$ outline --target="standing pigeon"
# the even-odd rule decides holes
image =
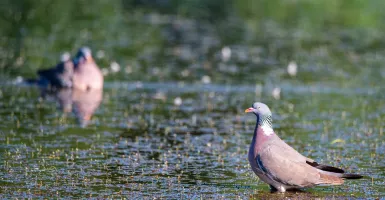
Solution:
[[[267,105],[259,102],[256,102],[249,108],[244,111],[247,112],[253,112],[257,117],[257,121],[251,145],[249,150],[248,159],[252,169],[257,176],[263,181],[270,185],[271,190],[274,191],[285,192],[286,190],[310,187],[318,185],[342,185],[345,179],[358,179],[363,177],[357,174],[347,174],[341,169],[325,165],[319,164],[313,160],[302,155],[279,138],[275,133],[272,127],[272,115],[270,110]]]
[[[73,87],[80,90],[87,91],[91,89],[102,89],[103,87],[103,75],[101,71],[95,62],[92,56],[91,51],[88,47],[81,47],[76,55],[76,56],[73,60],[74,65],[75,65],[73,77]]]

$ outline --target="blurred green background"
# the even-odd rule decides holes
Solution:
[[[358,74],[362,67],[361,60],[369,67],[378,67],[383,57],[385,14],[382,10],[384,2],[376,0],[327,0],[323,1],[309,0],[212,0],[208,1],[204,0],[135,0],[109,1],[105,0],[85,1],[21,0],[5,0],[0,3],[0,69],[3,75],[12,76],[34,77],[36,69],[54,66],[59,59],[60,54],[66,51],[74,54],[76,49],[84,45],[90,46],[99,63],[107,75],[107,80],[135,80],[152,81],[175,80],[193,81],[200,80],[202,76],[208,75],[216,82],[254,82],[258,77],[249,75],[258,69],[266,71],[287,65],[292,59],[303,65],[305,76],[301,80],[305,82],[322,79],[348,80]],[[227,46],[233,50],[232,59],[224,63],[218,57],[222,48]],[[124,73],[109,74],[111,63],[118,64]],[[374,84],[383,77],[374,69],[372,79],[364,82]],[[320,72],[321,76],[312,76],[313,72]],[[318,69],[317,65],[323,65],[322,69]],[[333,65],[329,71],[327,65]]]

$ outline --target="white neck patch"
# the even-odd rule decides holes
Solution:
[[[263,134],[267,136],[268,136],[274,133],[274,132],[271,126],[269,125],[263,124],[265,125],[261,125],[262,131],[263,129]]]

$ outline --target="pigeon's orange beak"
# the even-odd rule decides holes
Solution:
[[[247,109],[246,108],[245,113],[252,112],[253,112],[254,109],[255,108],[251,107]]]

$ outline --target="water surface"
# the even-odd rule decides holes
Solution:
[[[247,152],[255,123],[255,116],[242,113],[253,101],[258,100],[268,103],[273,111],[274,127],[278,135],[302,153],[321,162],[346,168],[348,171],[362,174],[366,177],[360,180],[346,181],[345,185],[334,187],[316,187],[294,195],[301,198],[316,197],[338,198],[343,197],[380,197],[384,195],[384,167],[383,160],[385,149],[383,126],[384,111],[377,109],[384,107],[383,92],[367,88],[361,88],[354,90],[339,88],[320,88],[316,85],[305,87],[298,85],[283,86],[282,99],[275,99],[262,88],[261,94],[255,94],[252,85],[214,85],[169,83],[165,84],[143,83],[128,83],[107,83],[102,103],[93,116],[89,125],[84,128],[80,127],[74,114],[64,114],[58,110],[58,102],[39,99],[40,91],[33,87],[8,84],[2,85],[1,94],[1,137],[2,143],[0,150],[2,161],[0,176],[3,197],[72,197],[199,198],[271,198],[267,185],[261,182],[250,170],[247,158]],[[178,97],[182,99],[181,105],[175,105],[174,100]],[[291,197],[286,195],[274,194],[278,198]]]

